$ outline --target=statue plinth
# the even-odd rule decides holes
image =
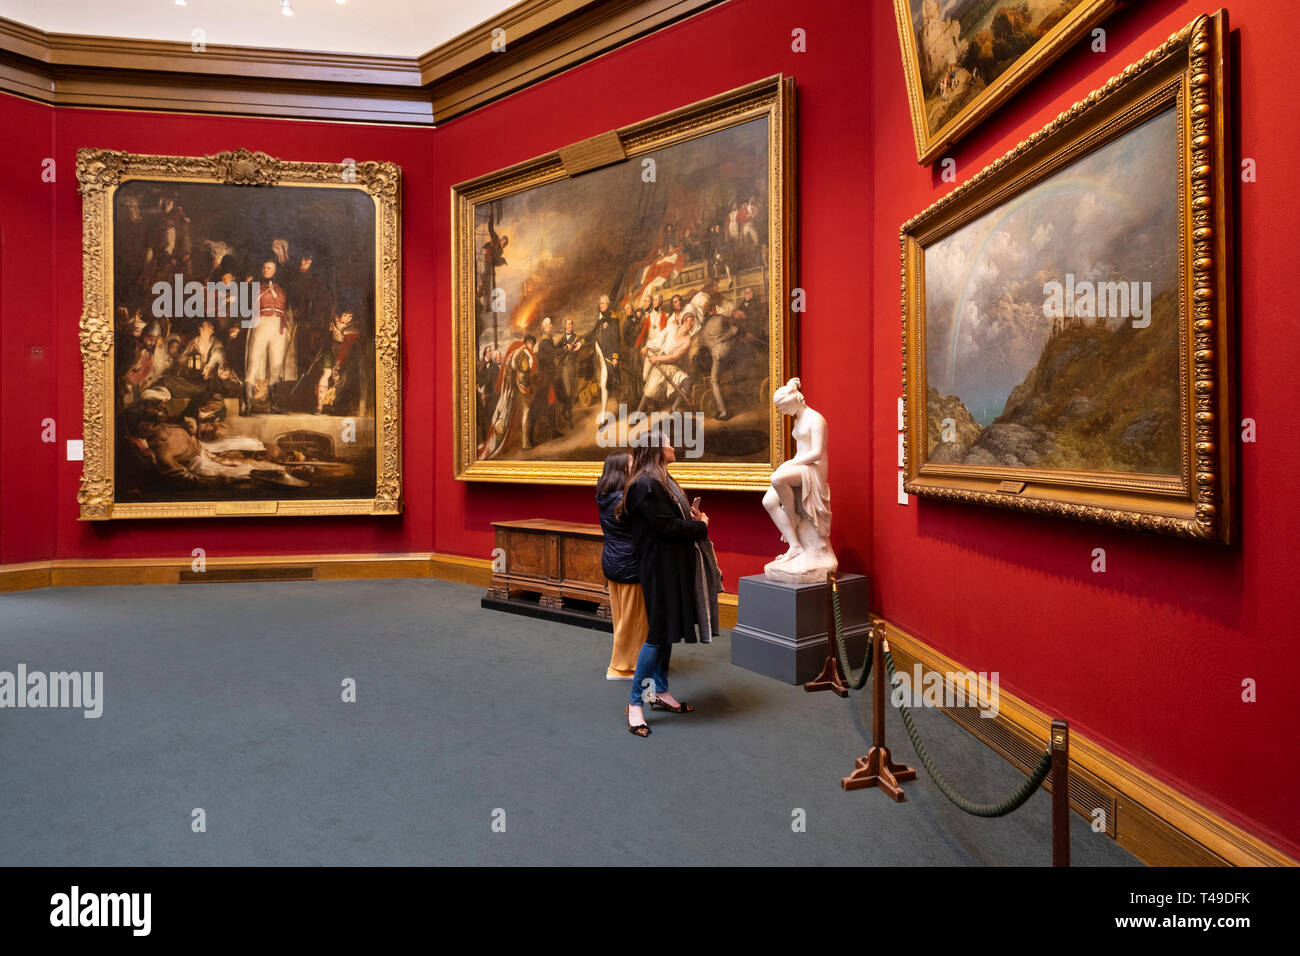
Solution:
[[[834,640],[827,632],[829,592],[824,571],[818,581],[807,583],[779,582],[758,574],[742,577],[739,581],[737,626],[730,632],[731,660],[733,664],[790,684],[803,684],[817,676],[828,654],[828,640]],[[867,578],[858,574],[844,574],[838,578],[844,637],[851,664],[856,668],[865,657],[870,631]]]

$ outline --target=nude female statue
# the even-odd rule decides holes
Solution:
[[[792,378],[773,395],[773,403],[782,414],[793,416],[792,435],[796,444],[796,454],[776,469],[771,478],[771,488],[765,493],[763,504],[789,548],[765,567],[765,577],[783,581],[798,582],[824,579],[826,571],[837,569],[837,560],[828,542],[831,516],[828,477],[828,429],[824,416],[806,405],[798,378]]]

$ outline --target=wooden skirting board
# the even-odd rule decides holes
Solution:
[[[436,578],[488,588],[492,574],[490,559],[437,553],[297,555],[205,558],[204,571],[195,571],[193,557],[122,559],[73,559],[0,565],[0,593],[47,587],[72,586],[163,584],[244,581],[373,579],[378,578]],[[735,626],[737,611],[736,594],[719,594],[720,626],[726,630]]]
[[[195,568],[196,558],[187,556],[128,559],[75,559],[0,565],[0,592],[46,587],[199,583],[206,581],[337,580],[374,578],[443,577],[461,581],[451,571],[458,562],[474,562],[470,559],[426,554],[337,554],[333,555],[292,555],[237,557],[204,557],[202,571]],[[489,563],[484,560],[482,578],[485,584],[490,574]],[[447,573],[434,574],[435,568],[447,569]]]
[[[1105,810],[1105,833],[1148,865],[1165,866],[1248,865],[1299,865],[1295,860],[1072,730],[1070,743],[1072,807],[1090,821],[1097,806]],[[490,559],[437,553],[293,555],[205,559],[205,571],[195,572],[192,557],[88,560],[58,560],[0,566],[0,592],[60,586],[129,585],[213,581],[335,580],[390,578],[437,578],[487,588],[492,576]],[[975,708],[944,708],[944,712],[985,744],[1025,771],[1045,748],[1051,716],[1047,715],[999,687],[998,716],[992,719],[979,717]],[[925,672],[966,672],[967,668],[920,641],[887,620],[873,615],[872,624],[885,630],[898,671],[910,671],[917,662]],[[737,595],[723,592],[719,597],[721,628],[730,629],[736,625]]]
[[[1070,794],[1072,807],[1091,823],[1098,807],[1105,812],[1105,833],[1148,866],[1297,866],[1299,862],[1105,749],[1071,728],[1069,745],[1070,761]],[[980,717],[976,707],[942,708],[944,713],[1027,774],[1046,747],[1052,717],[1068,719],[1068,714],[1046,714],[999,687],[997,717]],[[971,670],[920,641],[887,620],[873,615],[872,625],[885,630],[897,672],[910,672],[918,662],[923,672],[964,673]],[[890,722],[891,733],[904,733],[900,722]]]

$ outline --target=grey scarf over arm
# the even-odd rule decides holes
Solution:
[[[694,588],[693,586],[696,629],[700,643],[711,643],[714,636],[719,634],[718,594],[722,589],[721,573],[716,560],[716,555],[710,539],[706,538],[695,544]],[[684,518],[690,518],[690,506],[683,492],[675,482],[670,482],[670,490]]]

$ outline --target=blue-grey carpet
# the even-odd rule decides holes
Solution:
[[[921,769],[896,713],[890,712],[889,737],[896,758],[919,768],[902,805],[875,791],[843,792],[838,781],[869,746],[870,695],[811,694],[730,665],[727,634],[711,645],[677,645],[670,672],[673,694],[700,708],[689,716],[647,712],[654,733],[644,740],[627,733],[623,712],[629,684],[604,680],[611,636],[605,633],[478,608],[481,588],[427,579],[47,589],[0,595],[0,671],[103,671],[103,715],[89,720],[76,710],[0,709],[0,862],[12,865],[539,864],[1049,865],[1049,797],[1043,790],[1009,818],[971,818],[947,802]],[[915,710],[917,723],[941,769],[971,799],[993,801],[1013,791],[1024,776],[940,713]],[[1074,865],[1135,865],[1134,857],[1072,815]],[[356,680],[356,703],[342,702],[344,679]],[[206,813],[206,832],[192,832],[193,809]],[[797,810],[807,819],[805,832],[794,831]]]

